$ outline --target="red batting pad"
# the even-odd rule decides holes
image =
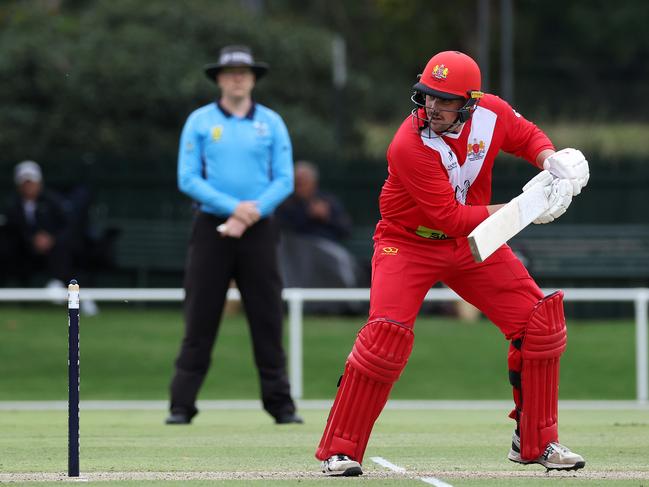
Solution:
[[[560,357],[565,350],[567,339],[565,319],[563,309],[563,293],[559,291],[546,297],[537,304],[531,316],[524,336],[521,350],[523,359],[522,374],[522,387],[523,405],[520,419],[521,457],[525,460],[533,460],[541,455],[549,442],[557,442],[559,366]]]
[[[321,440],[316,453],[317,459],[324,460],[336,454],[344,454],[361,463],[372,428],[387,400],[393,384],[397,381],[409,358],[413,345],[414,335],[411,329],[400,324],[385,320],[377,320],[368,323],[361,329],[346,363],[345,370]]]

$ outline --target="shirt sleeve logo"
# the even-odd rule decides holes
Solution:
[[[215,142],[219,141],[221,139],[223,131],[223,125],[219,125],[217,126],[212,127],[211,132],[211,140]]]
[[[382,255],[395,255],[398,253],[399,249],[395,247],[385,247],[383,248],[382,249]]]

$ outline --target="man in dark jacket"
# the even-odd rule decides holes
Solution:
[[[295,191],[278,209],[276,214],[282,228],[303,235],[322,237],[334,241],[340,241],[350,235],[352,226],[351,219],[338,199],[333,194],[321,191],[319,187],[319,172],[315,165],[306,161],[298,161],[295,166]]]
[[[43,271],[49,280],[49,285],[62,284],[72,277],[72,243],[68,237],[69,231],[68,217],[62,201],[55,193],[44,189],[41,167],[35,161],[24,161],[15,166],[14,179],[17,191],[10,199],[4,217],[2,252],[5,261],[3,267],[6,273],[13,276],[23,285],[29,285],[35,271]]]

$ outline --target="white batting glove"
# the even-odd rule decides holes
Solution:
[[[543,164],[544,169],[549,171],[556,178],[569,180],[573,187],[573,196],[579,195],[581,191],[587,184],[590,176],[588,162],[581,151],[571,148],[567,148],[559,151],[546,158]]]
[[[550,172],[546,170],[540,172],[523,186],[522,190],[525,192],[535,185],[539,184],[545,188],[550,187],[554,179],[554,178]]]
[[[538,217],[533,223],[536,224],[545,224],[553,221],[566,212],[571,203],[573,195],[573,185],[571,180],[555,178],[545,169],[533,178],[523,187],[523,191],[526,191],[536,184],[540,184],[542,186],[548,202],[548,210]]]
[[[550,187],[548,198],[549,209],[533,222],[536,224],[543,224],[550,223],[564,214],[572,202],[574,186],[570,180],[564,179],[554,179]]]

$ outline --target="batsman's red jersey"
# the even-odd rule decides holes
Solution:
[[[553,149],[552,143],[538,127],[515,112],[508,103],[494,95],[485,94],[472,117],[462,128],[459,134],[449,134],[436,138],[428,138],[420,134],[410,116],[402,123],[387,151],[389,177],[383,187],[380,198],[380,210],[383,220],[400,225],[414,232],[420,227],[435,230],[451,237],[466,236],[488,215],[485,205],[489,204],[491,196],[492,171],[495,158],[500,150],[516,155],[534,163],[536,157],[543,149]]]
[[[508,339],[522,334],[533,306],[544,296],[521,262],[506,244],[483,263],[478,264],[472,258],[466,237],[488,214],[486,207],[490,202],[493,164],[500,149],[533,162],[541,151],[554,148],[551,142],[540,129],[514,111],[508,103],[493,95],[485,94],[471,119],[456,133],[430,139],[418,130],[411,117],[407,118],[398,130],[387,152],[389,174],[380,196],[381,219],[376,230],[370,310],[370,319],[385,318],[412,326],[427,290],[439,281],[444,282],[466,300],[482,310],[503,332]]]

